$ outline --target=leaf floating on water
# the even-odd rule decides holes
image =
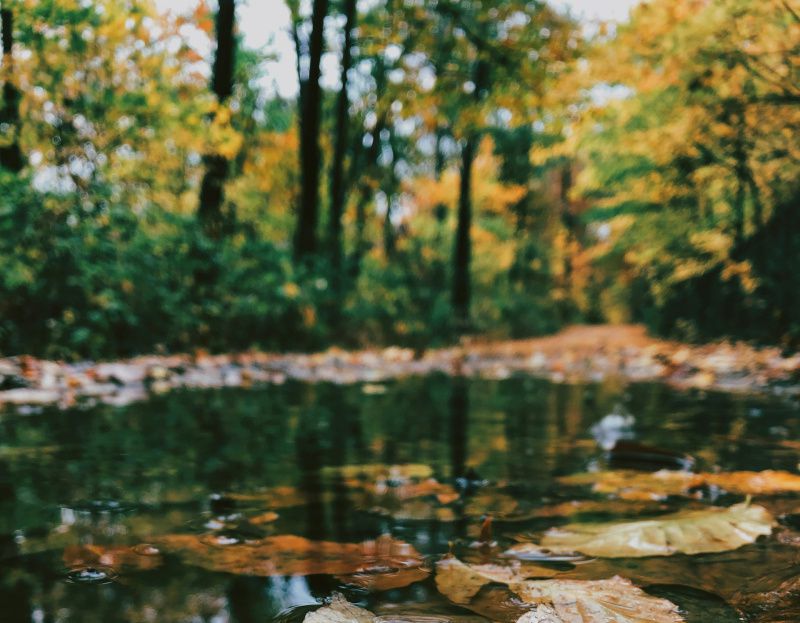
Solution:
[[[554,552],[578,552],[591,556],[613,558],[657,556],[669,556],[677,553],[692,554],[709,553],[729,551],[754,542],[759,536],[771,534],[775,521],[766,509],[759,506],[739,504],[726,508],[684,511],[653,519],[625,522],[571,524],[548,531],[538,545]],[[526,548],[524,544],[510,549],[508,553],[513,556],[515,551]]]
[[[597,472],[578,474],[562,477],[557,480],[562,484],[576,486],[592,485],[592,490],[598,493],[611,494],[627,500],[640,501],[659,501],[673,495],[686,495],[692,487],[702,486],[703,482],[697,474],[681,471],[662,470],[655,472],[642,472],[622,470],[618,471]]]
[[[331,598],[330,603],[317,610],[307,613],[303,620],[303,623],[373,623],[375,616],[370,612],[355,605],[350,603],[339,593],[335,593]]]
[[[649,596],[629,581],[618,577],[605,580],[568,580],[556,579],[532,580],[526,579],[537,573],[534,569],[547,569],[524,565],[469,565],[449,556],[437,563],[436,585],[439,591],[454,603],[472,608],[474,598],[484,586],[494,583],[506,584],[519,599],[515,607],[523,605],[531,609],[519,619],[519,623],[679,623],[684,620],[678,615],[676,606],[667,600]],[[556,575],[555,571],[547,568],[548,575]]]
[[[89,567],[103,567],[112,568],[118,571],[135,570],[150,570],[159,567],[162,563],[162,558],[158,549],[150,545],[144,545],[132,547],[118,546],[80,545],[72,545],[65,548],[63,554],[63,561],[68,568]]]
[[[609,499],[601,500],[574,500],[541,507],[535,510],[534,516],[539,518],[558,517],[567,517],[586,514],[591,515],[633,515],[637,516],[662,512],[669,509],[668,505],[655,501],[629,501]]]
[[[795,492],[800,492],[800,475],[784,471],[768,470],[759,472],[746,471],[711,474],[701,474],[706,484],[716,486],[732,493],[747,495],[768,495]]]
[[[772,590],[761,593],[741,595],[735,600],[735,604],[744,612],[754,613],[753,618],[749,619],[757,623],[789,623],[800,621],[800,576],[795,575]]]
[[[416,582],[424,580],[430,575],[430,571],[424,567],[410,567],[393,570],[378,569],[372,572],[367,571],[350,575],[340,575],[336,578],[346,584],[352,584],[373,592],[379,592],[406,587]]]
[[[483,586],[493,583],[510,584],[534,577],[551,577],[559,574],[558,570],[544,566],[523,564],[515,561],[507,565],[490,564],[474,565],[467,564],[453,557],[448,557],[439,561],[436,566],[436,575],[435,579],[438,590],[452,602],[458,604],[467,604],[480,590]]]
[[[533,608],[519,619],[517,623],[681,623],[685,620],[679,615],[677,606],[667,600],[650,596],[627,580],[617,576],[610,579],[598,580],[560,580],[528,581],[511,585],[511,590],[527,603],[532,604]]]
[[[423,558],[411,545],[387,535],[362,543],[341,543],[322,541],[312,541],[302,537],[291,535],[267,537],[253,542],[225,544],[213,543],[203,535],[167,535],[153,540],[154,544],[166,552],[178,555],[186,563],[210,570],[242,575],[268,576],[285,575],[338,575],[395,573],[400,570],[423,567]]]
[[[631,500],[662,500],[671,495],[688,495],[693,488],[705,486],[715,486],[732,493],[746,495],[770,495],[794,492],[800,492],[800,475],[784,471],[768,470],[760,472],[746,471],[715,473],[695,473],[680,471],[662,470],[651,473],[625,470],[579,474],[559,478],[560,483],[568,485],[591,485],[595,492],[615,495],[621,498]]]
[[[429,604],[405,604],[399,607],[394,606],[386,607],[376,615],[347,601],[340,593],[334,593],[328,603],[322,607],[306,614],[302,623],[485,623],[485,619],[474,615],[445,613],[439,614],[432,612]]]

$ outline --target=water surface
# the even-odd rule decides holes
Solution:
[[[207,571],[168,554],[155,563],[126,566],[75,564],[75,547],[130,547],[147,558],[147,542],[162,534],[207,534],[217,518],[275,510],[279,516],[248,534],[226,533],[232,542],[288,533],[319,540],[357,543],[386,533],[408,542],[431,560],[476,537],[480,516],[402,517],[360,506],[347,490],[323,476],[331,467],[358,464],[420,464],[430,466],[439,482],[470,486],[484,480],[528,510],[570,498],[554,477],[606,466],[610,455],[602,448],[621,436],[695,458],[697,469],[797,469],[800,409],[785,400],[718,394],[676,393],[661,385],[557,385],[527,377],[496,381],[454,379],[436,376],[371,386],[307,385],[296,383],[258,389],[175,392],[124,408],[101,406],[0,415],[0,605],[2,622],[265,622],[289,608],[316,603],[336,590],[376,610],[398,604],[458,613],[440,598],[431,579],[403,588],[371,594],[328,576],[263,577]],[[680,604],[691,621],[723,621],[732,611],[712,595],[709,574],[748,578],[793,560],[790,550],[773,540],[724,555],[652,561],[599,562],[580,570],[584,578],[624,572]],[[234,497],[289,486],[300,502],[276,510]],[[501,541],[517,533],[545,528],[555,520],[497,521],[494,534]],[[611,412],[634,415],[632,427],[598,429],[596,424]],[[705,574],[703,591],[688,587]],[[718,504],[740,500],[725,495]],[[302,609],[288,617],[302,618]]]

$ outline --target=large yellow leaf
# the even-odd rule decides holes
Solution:
[[[534,605],[532,609],[520,618],[518,623],[678,623],[685,621],[679,614],[676,606],[667,600],[650,596],[627,580],[619,577],[603,580],[558,580],[530,581],[511,585],[510,589],[525,602]]]
[[[678,553],[693,554],[729,551],[754,542],[760,536],[770,534],[775,521],[768,511],[761,506],[738,504],[731,507],[684,511],[652,519],[624,522],[573,524],[549,530],[535,549],[545,548],[555,553],[578,552],[591,556],[611,558],[657,556],[666,556]],[[522,544],[509,549],[510,555],[521,555],[532,545]]]

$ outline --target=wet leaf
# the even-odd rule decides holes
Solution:
[[[769,495],[793,492],[800,492],[800,475],[784,471],[767,470],[762,472],[746,471],[715,473],[695,473],[680,471],[663,470],[651,473],[624,470],[579,474],[559,478],[560,483],[570,485],[592,485],[594,492],[612,494],[624,499],[635,500],[661,500],[672,495],[687,495],[695,488],[705,486],[715,486],[732,493],[747,495]]]
[[[439,561],[436,566],[436,574],[435,578],[437,589],[451,601],[457,604],[467,604],[480,590],[483,586],[493,583],[509,584],[534,577],[551,577],[558,574],[557,570],[547,567],[529,564],[523,564],[515,560],[507,565],[491,564],[471,565],[463,562],[453,557],[448,557]]]
[[[612,494],[623,499],[638,501],[658,501],[673,495],[686,495],[690,489],[704,484],[698,475],[689,472],[662,470],[652,473],[623,470],[615,471],[584,473],[559,478],[558,481],[562,484],[574,486],[592,486],[592,490],[598,493]]]
[[[164,562],[158,549],[149,545],[143,544],[136,547],[88,545],[76,545],[65,547],[63,554],[64,565],[69,568],[86,567],[104,567],[113,569],[118,572],[128,570],[150,570],[158,567]]]
[[[677,605],[684,614],[688,623],[697,623],[709,621],[716,623],[741,623],[741,617],[734,607],[717,594],[693,587],[673,584],[647,584],[647,594],[665,599]]]
[[[372,613],[350,603],[340,594],[335,593],[328,604],[317,610],[307,613],[303,620],[303,623],[373,623],[375,618]]]
[[[505,492],[487,488],[482,490],[466,499],[464,511],[465,515],[472,517],[479,517],[485,514],[490,514],[497,519],[512,520],[515,518],[530,518],[530,513],[521,511],[519,500]]]
[[[167,552],[178,556],[186,563],[210,570],[242,575],[266,576],[327,574],[338,575],[395,573],[400,570],[423,567],[423,560],[420,554],[409,544],[386,535],[375,540],[361,543],[339,543],[323,541],[312,541],[302,537],[291,535],[276,536],[240,543],[214,542],[205,535],[167,535],[153,540],[154,544]]]
[[[800,492],[800,475],[784,471],[767,470],[759,472],[746,471],[711,474],[702,474],[705,484],[716,486],[729,492],[747,495],[768,495],[795,492]]]
[[[694,554],[729,551],[754,542],[759,536],[771,534],[774,519],[765,508],[754,505],[738,504],[728,508],[714,508],[684,511],[652,519],[627,522],[619,522],[572,524],[549,530],[538,545],[554,552],[579,552],[590,556],[615,558],[620,557],[667,556],[678,553]],[[531,546],[523,544],[509,549],[511,555]]]
[[[678,614],[677,607],[667,600],[650,596],[627,580],[618,577],[602,580],[560,580],[529,581],[512,585],[511,590],[527,603],[532,604],[533,608],[519,619],[518,623],[679,623],[685,620]]]
[[[742,611],[747,612],[750,616],[749,620],[755,623],[794,623],[800,620],[800,575],[795,575],[778,586],[774,590],[743,596],[734,602]]]
[[[630,501],[610,499],[602,500],[574,500],[537,508],[534,515],[541,518],[552,517],[567,517],[586,514],[597,515],[634,515],[651,514],[665,511],[669,509],[667,505],[654,501]]]
[[[425,579],[430,575],[430,571],[424,567],[411,567],[387,571],[380,568],[370,571],[348,575],[340,575],[336,578],[346,584],[353,584],[372,592],[378,592],[401,588]]]
[[[253,516],[247,518],[248,522],[254,525],[262,525],[267,523],[271,523],[277,520],[279,516],[276,512],[268,511],[263,513]]]

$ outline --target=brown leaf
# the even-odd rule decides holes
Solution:
[[[506,565],[492,564],[473,565],[465,563],[453,557],[448,557],[439,561],[436,566],[436,574],[435,578],[437,589],[451,601],[457,604],[467,604],[480,590],[483,586],[493,583],[508,584],[521,581],[532,577],[551,577],[557,574],[557,570],[547,567],[521,563],[517,561],[513,561]]]
[[[579,474],[559,478],[560,483],[570,485],[591,485],[594,492],[612,494],[624,499],[645,501],[650,500],[662,500],[671,495],[688,495],[692,489],[703,486],[715,486],[732,493],[747,495],[770,495],[793,492],[800,492],[800,475],[784,471],[768,470],[760,472],[744,471],[713,473],[694,473],[679,471],[663,470],[651,473],[625,470]]]
[[[127,570],[149,570],[157,568],[162,564],[163,560],[157,548],[147,545],[142,545],[133,547],[119,546],[81,545],[72,545],[65,548],[63,554],[63,561],[68,568],[81,567],[109,567],[119,572]]]
[[[336,578],[344,583],[357,585],[371,592],[378,592],[401,588],[425,579],[431,574],[427,568],[416,566],[418,567],[401,568],[390,571],[380,568],[372,572],[368,571],[350,575],[340,575]]]
[[[310,575],[315,574],[346,575],[368,573],[378,574],[384,572],[390,574],[402,569],[420,567],[424,564],[421,555],[409,544],[386,535],[375,540],[357,544],[313,541],[295,535],[285,535],[268,537],[251,542],[218,545],[204,536],[192,535],[168,535],[154,539],[154,543],[166,552],[177,555],[186,563],[211,570],[243,575],[269,576],[278,575]]]
[[[650,596],[627,580],[619,577],[603,580],[561,580],[528,581],[511,585],[510,589],[533,608],[519,619],[518,623],[680,623],[685,620],[678,614],[678,608],[667,600]]]

